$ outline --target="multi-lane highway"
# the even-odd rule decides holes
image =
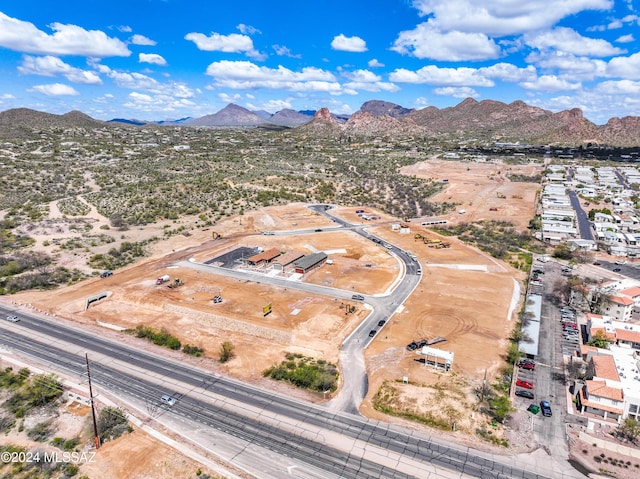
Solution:
[[[143,351],[48,319],[0,308],[0,314],[16,314],[21,318],[18,323],[2,322],[0,328],[0,343],[6,347],[44,362],[73,376],[82,377],[84,370],[84,352],[103,358],[92,364],[92,379],[96,385],[120,395],[136,398],[152,403],[159,403],[160,396],[176,383],[185,385],[185,393],[176,392],[177,404],[166,413],[179,416],[225,433],[252,446],[274,451],[313,470],[325,471],[325,477],[386,478],[418,477],[423,478],[454,477],[513,478],[576,477],[572,475],[538,475],[533,464],[530,468],[516,467],[511,459],[501,460],[489,454],[450,444],[432,437],[404,430],[349,414],[333,412],[321,407],[294,400]],[[281,472],[256,477],[286,477]]]

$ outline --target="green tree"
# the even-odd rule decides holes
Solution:
[[[491,414],[495,420],[502,423],[508,416],[513,410],[510,399],[506,396],[497,396],[489,400],[489,406]]]
[[[592,338],[586,345],[597,347],[597,348],[608,349],[609,343],[611,342],[606,336],[605,332],[600,330],[596,332]]]

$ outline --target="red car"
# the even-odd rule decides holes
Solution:
[[[522,362],[518,364],[518,367],[527,370],[535,370],[535,364],[527,362]]]
[[[521,387],[527,389],[533,389],[534,387],[533,383],[527,381],[521,380],[517,380],[516,382],[516,386]]]

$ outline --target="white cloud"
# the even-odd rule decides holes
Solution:
[[[95,72],[83,70],[74,67],[53,56],[36,57],[25,55],[22,60],[22,64],[18,66],[18,71],[23,74],[29,74],[53,77],[58,74],[62,75],[68,80],[75,83],[88,84],[102,84],[102,80]]]
[[[368,70],[361,69],[351,72],[345,72],[344,75],[351,80],[357,82],[377,82],[381,80],[381,77]]]
[[[298,54],[293,54],[289,48],[285,46],[277,45],[273,45],[274,50],[278,56],[286,56],[292,58],[302,58],[302,55]]]
[[[197,90],[190,89],[185,83],[175,82],[161,83],[149,76],[136,72],[132,73],[113,70],[106,65],[96,64],[95,66],[99,71],[113,80],[117,86],[133,90],[140,90],[149,92],[158,95],[163,95],[181,98],[190,98],[196,95]]]
[[[195,43],[198,49],[205,51],[219,51],[229,53],[245,53],[247,56],[258,59],[264,59],[265,55],[255,50],[252,39],[248,36],[240,34],[234,34],[224,35],[214,32],[209,37],[201,33],[192,32],[187,34],[184,38]]]
[[[151,54],[139,53],[139,63],[148,63],[157,65],[162,66],[166,66],[167,64],[166,60],[162,56],[158,54]]]
[[[409,54],[421,59],[425,58],[446,61],[480,60],[498,58],[500,54],[500,47],[484,33],[476,32],[469,33],[458,31],[443,32],[435,28],[428,23],[422,23],[413,30],[401,32],[390,49],[401,54]]]
[[[628,35],[623,35],[619,37],[614,41],[617,43],[631,43],[635,41],[633,34],[626,34]]]
[[[602,60],[576,56],[562,52],[546,52],[542,54],[537,53],[529,55],[526,61],[534,63],[543,70],[557,72],[559,77],[570,79],[577,81],[589,81],[599,77],[605,76],[607,63]]]
[[[533,81],[522,82],[518,85],[528,90],[533,90],[551,92],[567,90],[578,90],[582,88],[581,82],[571,82],[553,75],[543,75]]]
[[[0,95],[0,100],[5,100],[14,99],[15,97],[14,95],[10,94],[6,93],[8,94],[4,94]]]
[[[275,69],[257,65],[247,61],[232,61],[225,60],[212,63],[208,67],[206,73],[214,78],[216,87],[239,89],[251,89],[256,88],[279,89],[294,91],[303,91],[340,92],[340,85],[332,74],[315,67],[306,67],[297,73],[282,66]]]
[[[479,73],[489,78],[498,79],[503,81],[514,82],[528,80],[536,78],[537,75],[535,67],[529,65],[525,68],[521,68],[509,63],[500,62],[490,66],[484,67],[478,69]]]
[[[158,43],[154,41],[143,35],[138,34],[134,34],[131,38],[131,43],[137,45],[150,46],[154,46]]]
[[[610,77],[619,77],[625,79],[633,79],[635,80],[640,79],[640,53],[636,53],[626,57],[617,57],[610,60],[606,68],[606,74]]]
[[[394,82],[420,84],[426,84],[459,87],[467,86],[486,87],[491,87],[495,85],[494,79],[510,82],[532,80],[536,79],[536,69],[532,66],[521,68],[508,63],[498,63],[493,65],[476,69],[467,67],[453,68],[443,68],[433,65],[426,66],[416,71],[404,69],[397,69],[389,75],[389,79]]]
[[[619,81],[607,81],[599,83],[595,88],[595,91],[601,93],[615,95],[629,94],[636,95],[640,95],[640,81],[621,80]]]
[[[263,110],[269,112],[277,112],[286,109],[292,109],[292,104],[287,100],[276,99],[272,99],[257,105],[251,103],[247,104],[247,108],[254,111]]]
[[[53,84],[37,85],[32,87],[29,91],[36,91],[44,94],[48,96],[76,96],[80,94],[72,87],[68,85],[57,83]]]
[[[428,23],[434,27],[444,32],[453,31],[476,33],[480,32],[490,36],[500,36],[515,35],[551,27],[564,18],[586,10],[610,10],[613,6],[613,0],[565,0],[561,1],[531,0],[524,2],[520,0],[504,0],[489,2],[485,0],[413,0],[413,6],[418,9],[421,15],[429,18]]]
[[[227,103],[237,103],[243,100],[243,96],[238,93],[233,94],[223,93],[219,93],[218,96],[222,102]]]
[[[467,87],[442,87],[434,89],[434,94],[441,96],[448,96],[456,98],[477,98],[480,96],[474,89]]]
[[[129,56],[130,52],[125,43],[115,38],[108,37],[104,32],[96,30],[87,30],[75,25],[67,25],[59,23],[53,23],[49,26],[54,33],[50,35],[38,29],[31,23],[12,18],[0,12],[0,46],[20,52],[59,55],[76,55],[91,56],[100,58],[114,56]]]
[[[343,33],[333,38],[331,43],[331,47],[335,50],[353,52],[363,52],[367,51],[366,42],[361,38],[356,36],[350,37],[346,37]]]
[[[254,27],[249,25],[244,24],[240,23],[235,27],[243,34],[249,35],[256,34],[261,34],[261,31]]]
[[[194,102],[185,98],[175,98],[169,95],[158,94],[154,95],[145,94],[137,92],[131,92],[128,96],[129,100],[123,104],[124,107],[146,112],[162,112],[169,113],[184,109],[192,110],[196,105]]]
[[[548,29],[564,18],[586,10],[610,10],[613,6],[613,0],[567,0],[551,2],[547,0],[504,0],[489,2],[485,0],[413,0],[413,5],[427,21],[417,25],[414,29],[400,32],[393,45],[392,50],[422,58],[446,61],[483,60],[500,57],[500,48],[494,39]],[[602,45],[595,45],[600,49]]]
[[[126,25],[122,25],[117,27],[118,30],[125,33],[128,33],[132,32],[132,28],[130,26]]]
[[[377,68],[384,67],[385,65],[374,58],[368,62],[368,66],[371,68]]]
[[[381,81],[381,77],[370,71],[361,69],[351,72],[345,72],[343,76],[347,77],[351,81],[344,84],[345,93],[352,94],[356,94],[360,91],[376,92],[381,91],[394,92],[399,90],[399,87],[393,83]]]
[[[552,50],[557,50],[576,55],[583,55],[597,57],[611,56],[624,53],[624,51],[601,39],[595,39],[584,37],[579,34],[573,29],[564,27],[559,27],[552,30],[529,35],[525,35],[525,42],[530,46],[543,51]]]

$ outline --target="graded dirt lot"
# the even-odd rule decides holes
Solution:
[[[9,298],[19,305],[95,327],[132,328],[140,324],[166,329],[186,343],[204,348],[207,357],[217,358],[222,341],[232,341],[237,357],[218,367],[221,372],[282,391],[282,387],[262,378],[264,368],[281,361],[286,350],[337,363],[341,342],[368,314],[361,304],[265,284],[257,274],[249,282],[174,265],[179,261],[205,262],[240,247],[276,248],[282,251],[326,252],[334,264],[325,264],[304,276],[303,281],[339,289],[381,295],[391,288],[402,270],[397,260],[384,248],[347,231],[328,231],[336,224],[298,203],[286,206],[265,208],[240,217],[225,219],[213,226],[191,228],[188,235],[178,235],[151,245],[150,256],[103,279],[96,277],[57,291],[20,293]],[[367,225],[372,233],[416,255],[422,266],[422,280],[412,296],[396,311],[365,352],[369,376],[369,393],[360,411],[367,416],[393,421],[372,408],[372,399],[384,384],[408,377],[410,385],[395,384],[403,399],[422,413],[439,404],[428,397],[440,397],[449,385],[459,399],[447,407],[444,420],[457,419],[463,432],[473,434],[482,416],[471,412],[475,399],[471,391],[485,377],[494,378],[501,364],[521,296],[519,283],[525,276],[506,264],[452,238],[443,238],[451,247],[436,249],[414,238],[416,232],[434,239],[439,236],[413,221],[404,235],[391,227],[400,221],[368,207],[367,211],[381,216],[379,220],[366,221],[355,214],[355,207],[339,208],[331,213],[354,223]],[[451,220],[492,218],[488,210],[493,203],[500,205],[495,219],[509,219],[523,230],[532,216],[536,185],[509,182],[491,171],[517,168],[434,160],[406,169],[405,173],[428,177],[447,177],[449,185],[434,200],[461,203],[467,211],[466,215],[450,214]],[[410,341],[442,336],[447,340],[434,347],[455,353],[451,373],[435,372],[416,360],[420,357],[405,348]],[[185,283],[174,290],[154,282],[164,273]],[[157,231],[149,228],[124,232],[128,241],[138,241]],[[323,229],[302,235],[263,235],[264,231],[287,231],[299,229]],[[109,295],[86,309],[86,298],[104,292]],[[535,175],[539,166],[517,167],[520,174]],[[272,302],[272,313],[264,317],[263,306]],[[356,313],[346,314],[346,304],[357,305]],[[82,263],[72,256],[66,259],[69,265]],[[213,296],[222,295],[223,302],[214,305]],[[506,199],[497,198],[496,191],[504,192]],[[212,240],[214,230],[223,239]],[[105,334],[123,334],[105,328]],[[38,241],[46,242],[46,231]],[[152,347],[139,341],[140,347]],[[321,401],[322,395],[311,397]]]
[[[518,165],[508,165],[500,163],[443,160],[434,158],[401,169],[402,173],[422,178],[431,178],[437,181],[447,180],[445,189],[430,199],[435,202],[446,202],[458,204],[456,211],[442,217],[452,223],[466,222],[484,220],[502,220],[512,222],[518,230],[524,230],[533,216],[536,193],[540,188],[538,183],[511,182],[506,175],[519,175],[533,177],[542,173],[542,164]],[[459,210],[464,210],[465,214],[460,214]]]

